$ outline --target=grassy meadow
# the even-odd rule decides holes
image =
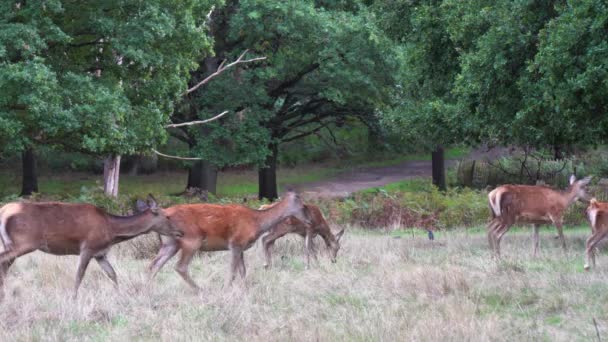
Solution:
[[[274,250],[274,268],[264,270],[261,246],[259,242],[245,253],[248,273],[245,281],[225,288],[229,264],[228,252],[202,253],[192,262],[191,272],[203,290],[194,294],[172,268],[177,258],[171,260],[152,283],[147,283],[145,269],[152,255],[140,246],[154,242],[156,237],[146,236],[118,246],[109,255],[118,274],[120,285],[118,292],[93,261],[90,265],[77,301],[71,301],[70,297],[77,257],[56,257],[37,252],[19,259],[11,269],[6,286],[6,298],[0,311],[0,341],[62,340],[66,341],[183,340],[219,341],[224,340],[274,341],[399,340],[439,341],[536,340],[567,341],[596,339],[595,318],[601,337],[608,336],[608,256],[599,255],[597,268],[589,272],[583,272],[583,247],[589,228],[567,229],[568,251],[564,253],[558,245],[554,229],[542,229],[541,255],[535,259],[531,256],[531,229],[513,229],[503,240],[503,260],[491,258],[483,228],[437,232],[435,241],[429,241],[424,232],[408,230],[389,233],[371,232],[348,227],[336,265],[329,262],[322,247],[317,264],[305,270],[303,244],[299,236],[278,240]]]

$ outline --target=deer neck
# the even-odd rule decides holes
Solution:
[[[151,228],[150,221],[150,212],[144,212],[131,216],[110,216],[109,219],[111,232],[113,236],[113,240],[117,241],[117,242],[131,239],[145,233],[149,232]]]
[[[562,193],[562,197],[565,203],[565,208],[567,208],[575,202],[576,198],[576,192],[574,187],[570,187],[565,193]]]
[[[259,226],[259,232],[261,233],[265,232],[269,230],[277,224],[284,220],[291,215],[287,214],[289,204],[284,201],[275,205],[268,209],[264,210],[260,210],[256,211],[257,219]]]

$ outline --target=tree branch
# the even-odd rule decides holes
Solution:
[[[334,123],[334,121],[328,121],[313,129],[305,132],[301,132],[301,133],[286,139],[282,139],[281,142],[289,142],[309,135],[317,132],[332,123]]]
[[[249,50],[247,49],[239,56],[237,60],[229,64],[225,65],[226,60],[222,61],[220,65],[217,70],[208,76],[200,82],[186,91],[184,95],[186,95],[193,92],[210,81],[210,80],[224,72],[225,70],[230,68],[236,65],[241,64],[248,63],[256,61],[265,60],[267,57],[258,57],[250,59],[245,60],[243,59]]]
[[[280,96],[284,89],[286,89],[294,85],[299,81],[306,75],[314,71],[320,67],[320,63],[313,63],[308,66],[295,75],[290,79],[285,80],[271,90],[269,92],[269,96],[274,97]]]
[[[182,157],[170,155],[165,154],[160,152],[155,149],[152,149],[153,152],[158,155],[163,157],[168,158],[182,160],[194,160],[192,161],[202,160],[202,158],[188,157]]]
[[[182,123],[165,125],[165,128],[175,128],[179,127],[195,125],[204,124],[209,122],[214,121],[222,117],[228,113],[229,113],[229,111],[225,111],[211,118],[203,120],[201,120],[186,122]]]

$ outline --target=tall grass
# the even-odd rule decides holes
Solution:
[[[69,300],[76,264],[76,257],[58,257],[37,253],[20,258],[11,269],[6,288],[7,298],[0,306],[0,341],[57,340],[73,341],[90,340],[118,341],[131,340],[247,340],[251,341],[416,340],[424,341],[551,340],[566,341],[595,339],[594,317],[602,336],[608,335],[608,257],[600,255],[597,268],[586,274],[582,269],[584,239],[588,233],[583,230],[567,231],[568,252],[563,253],[554,237],[554,230],[543,230],[541,256],[533,260],[531,234],[527,230],[508,232],[503,243],[503,259],[498,261],[490,257],[485,235],[478,229],[440,232],[433,243],[420,233],[387,235],[349,229],[344,237],[337,264],[331,264],[325,254],[319,255],[319,263],[306,271],[301,239],[297,237],[276,241],[273,269],[265,270],[259,243],[246,252],[247,278],[231,287],[224,287],[230,260],[227,252],[201,254],[193,261],[191,269],[194,278],[204,289],[199,293],[193,293],[171,267],[171,260],[155,281],[148,285],[144,270],[149,260],[139,259],[133,244],[127,243],[109,253],[119,277],[120,289],[117,293],[96,264],[91,264],[76,303]]]

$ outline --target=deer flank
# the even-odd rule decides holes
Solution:
[[[488,197],[492,218],[488,226],[488,239],[490,246],[499,257],[500,253],[500,242],[505,233],[515,224],[534,224],[534,255],[537,255],[540,243],[539,236],[539,224],[555,224],[564,249],[566,249],[566,243],[563,234],[563,216],[565,211],[571,204],[580,199],[587,199],[586,186],[590,182],[591,176],[577,181],[573,175],[570,179],[570,187],[564,191],[559,191],[543,186],[515,185],[503,185],[490,192]]]

